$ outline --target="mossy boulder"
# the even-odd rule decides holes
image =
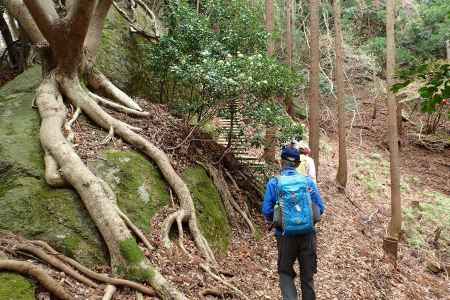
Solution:
[[[192,167],[194,168],[189,168],[183,173],[183,177],[187,184],[192,194],[200,225],[200,228],[213,249],[218,253],[222,255],[226,253],[231,237],[231,228],[228,221],[225,209],[217,190],[212,181],[202,167]]]
[[[76,193],[70,189],[51,189],[44,180],[44,169],[43,154],[39,141],[39,130],[40,118],[38,112],[31,107],[36,88],[39,84],[41,79],[41,72],[39,67],[34,66],[0,89],[0,138],[2,142],[0,146],[0,229],[12,231],[31,239],[42,239],[48,241],[59,250],[87,265],[97,264],[106,262],[101,239],[94,225]]]
[[[134,151],[127,151],[105,150],[101,156],[102,158],[94,162],[90,162],[89,166],[95,173],[109,183],[116,195],[119,207],[123,210],[138,227],[145,232],[150,232],[150,221],[153,216],[159,209],[168,204],[169,198],[168,187],[156,165],[148,160],[142,155]]]
[[[0,300],[35,300],[35,285],[25,278],[23,276],[11,273],[0,273]]]

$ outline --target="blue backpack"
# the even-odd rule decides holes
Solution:
[[[286,236],[292,236],[305,234],[314,231],[314,224],[312,203],[305,176],[299,174],[291,176],[277,176],[277,201],[274,210],[274,225],[282,229],[282,234]]]

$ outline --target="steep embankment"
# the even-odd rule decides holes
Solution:
[[[101,238],[77,194],[71,189],[52,189],[45,183],[44,174],[43,154],[39,142],[39,116],[36,110],[31,107],[35,89],[40,80],[40,67],[33,67],[0,89],[0,225],[0,229],[22,235],[30,239],[41,239],[47,241],[58,250],[90,267],[99,267],[107,265],[108,257]],[[148,234],[155,234],[151,219],[164,207],[170,205],[171,199],[169,189],[157,167],[140,154],[130,149],[116,151],[114,144],[109,147],[102,146],[101,151],[92,153],[87,162],[90,169],[110,184],[117,196],[119,206],[142,231]],[[228,222],[219,196],[207,174],[200,168],[186,168],[184,173],[194,197],[199,216],[200,225],[210,243],[220,253],[226,251],[230,239]],[[0,299],[32,299],[35,295],[35,285],[23,277],[7,273],[1,273],[0,290]],[[90,291],[77,289],[68,285],[69,290],[83,298],[88,296]],[[87,129],[89,123],[84,117],[80,122]],[[88,135],[94,134],[88,129],[83,134]],[[77,136],[78,141],[83,137]]]

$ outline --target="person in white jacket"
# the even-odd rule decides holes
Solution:
[[[300,172],[300,173],[310,177],[316,182],[316,172],[315,165],[314,161],[309,155],[311,151],[308,145],[303,141],[298,141],[294,139],[291,143],[292,144],[294,148],[298,149],[301,154],[300,157],[300,164],[296,171]]]

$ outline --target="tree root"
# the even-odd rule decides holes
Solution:
[[[117,289],[114,285],[112,285],[108,284],[105,289],[105,293],[102,299],[103,300],[111,300],[113,296]]]
[[[109,143],[112,139],[113,141],[114,135],[114,128],[112,125],[109,130],[108,134],[100,143],[101,145],[105,145]]]
[[[149,251],[153,251],[155,249],[154,248],[145,236],[143,232],[131,221],[125,213],[124,213],[117,207],[120,217],[124,220],[127,225],[134,233],[143,243]]]
[[[119,103],[129,108],[133,109],[137,111],[142,111],[139,105],[130,97],[118,88],[111,82],[107,78],[104,74],[97,70],[93,69],[86,74],[89,85],[95,89],[102,92],[106,96],[110,99]]]
[[[212,296],[217,297],[223,299],[224,297],[223,293],[221,292],[217,289],[203,289],[199,294],[200,298],[202,299],[206,299],[206,296]]]
[[[155,292],[151,289],[143,285],[136,282],[123,279],[116,278],[112,278],[106,275],[95,272],[82,265],[73,259],[63,255],[64,254],[59,253],[44,241],[31,241],[31,243],[39,246],[43,248],[47,251],[49,255],[55,256],[63,262],[69,265],[83,274],[88,277],[97,281],[112,285],[119,286],[123,286],[131,288],[151,296],[155,296]]]
[[[238,204],[235,200],[230,191],[227,183],[224,177],[220,171],[210,164],[204,164],[197,161],[197,163],[204,167],[204,168],[212,178],[214,183],[220,194],[223,201],[224,201],[224,205],[230,218],[232,218],[235,223],[236,218],[234,214],[228,213],[228,210],[232,210],[233,207],[242,217],[245,222],[249,228],[253,236],[256,232],[256,231],[250,219],[245,212]],[[225,169],[224,171],[227,175],[231,177],[231,176]],[[233,178],[233,184],[239,189]]]
[[[54,295],[59,299],[64,300],[71,300],[75,298],[68,292],[56,281],[52,278],[41,268],[31,263],[26,261],[11,260],[7,260],[0,260],[0,270],[5,270],[19,273],[28,276],[35,278],[40,284]]]
[[[151,116],[149,112],[140,111],[126,107],[120,104],[111,101],[94,93],[90,92],[89,91],[89,96],[91,96],[93,100],[102,105],[118,112],[124,113],[131,116],[140,117],[146,117]]]
[[[45,175],[45,179],[48,185],[59,188],[60,187],[65,187],[68,185],[66,181],[59,171],[59,167],[57,163],[53,157],[48,151],[44,149],[44,153]]]
[[[230,202],[233,201],[233,197],[224,178],[218,169],[207,163],[203,163],[197,160],[196,163],[203,167],[212,179],[214,184],[219,192],[227,214],[229,222],[234,226],[237,224],[236,215]]]
[[[183,223],[187,217],[186,213],[183,209],[179,209],[179,210],[171,214],[167,217],[163,223],[162,227],[162,232],[161,237],[164,247],[170,248],[172,243],[169,237],[170,231],[174,223],[176,222],[179,236],[178,237],[178,244],[180,248],[187,256],[191,257],[191,256],[184,246],[184,240]]]
[[[66,136],[67,141],[73,145],[74,141],[74,133],[72,129],[72,126],[73,124],[77,119],[81,113],[81,109],[78,107],[77,107],[72,117],[69,121],[64,124],[64,129],[67,133],[67,138]]]
[[[206,240],[198,227],[193,201],[189,190],[185,183],[173,168],[165,152],[155,146],[143,137],[130,130],[129,126],[122,122],[114,118],[103,110],[86,92],[81,86],[78,80],[69,80],[62,76],[58,81],[67,97],[75,106],[79,106],[94,122],[104,129],[108,129],[112,126],[118,136],[145,154],[157,164],[163,175],[178,197],[180,204],[180,208],[184,210],[186,215],[185,218],[187,220],[189,229],[196,245],[202,255],[207,261],[215,263],[215,258],[213,253]]]
[[[91,287],[96,288],[98,285],[91,280],[82,275],[72,268],[62,262],[58,259],[48,254],[42,250],[36,247],[29,245],[21,244],[15,247],[17,248],[15,249],[25,251],[34,255],[45,262],[59,270],[67,274],[77,280]]]
[[[236,287],[219,276],[213,273],[207,264],[200,264],[200,268],[208,274],[214,279],[233,291],[235,293],[244,299],[249,300],[249,298],[241,291]]]

